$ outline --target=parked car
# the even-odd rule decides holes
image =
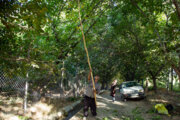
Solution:
[[[126,101],[128,97],[129,98],[144,98],[145,96],[144,90],[142,86],[138,83],[134,81],[127,81],[129,82],[125,82],[121,83],[120,87],[119,88],[121,100]]]

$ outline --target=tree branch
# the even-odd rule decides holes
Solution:
[[[180,9],[179,4],[176,0],[172,0],[173,3],[176,8],[177,14],[180,21]]]
[[[147,18],[147,16],[144,12],[137,4],[135,0],[131,0],[131,2],[143,15],[143,16]]]
[[[78,45],[78,42],[79,44],[81,40],[82,42],[82,38],[80,41],[77,41],[69,47],[71,48],[65,51],[62,50],[62,52],[60,52],[65,54],[60,54],[58,58],[59,60],[64,58],[64,57],[68,55],[68,53]],[[87,35],[90,30],[96,23],[98,19],[94,20],[93,22],[85,32],[85,35]],[[104,12],[104,11],[101,10],[100,15],[98,18],[100,18]],[[58,64],[59,62],[60,61],[55,62]]]
[[[77,46],[77,45],[82,39],[81,40],[76,42],[72,45],[69,47],[71,48],[65,51],[63,49],[61,53],[63,53],[58,56],[58,58],[59,60],[64,58],[66,55],[67,57],[67,55],[71,50]],[[93,22],[85,32],[85,35],[89,32],[91,28],[95,25],[98,19],[94,20]],[[104,12],[102,9],[100,12],[100,14],[98,18],[100,18]],[[58,64],[59,62],[60,61],[55,62]],[[70,37],[69,37],[68,40],[72,38]],[[77,31],[75,30],[73,34]],[[84,20],[85,22],[85,19]]]
[[[98,5],[105,0],[100,0],[93,8],[90,13],[91,15],[95,9],[96,8],[98,8]],[[75,28],[68,38],[68,40],[72,38],[70,37],[74,36],[72,35],[78,30]],[[82,23],[86,22],[85,21],[85,18],[90,16],[88,15],[87,15],[83,18]],[[80,26],[80,22],[77,26],[79,27]]]

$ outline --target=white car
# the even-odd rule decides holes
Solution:
[[[129,82],[125,82],[121,83],[121,84],[119,88],[121,100],[126,101],[128,97],[129,98],[144,98],[145,96],[143,87],[138,83],[134,81],[127,81]]]

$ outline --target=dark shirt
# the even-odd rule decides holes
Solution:
[[[111,94],[110,94],[112,97],[116,95],[115,94],[116,90],[115,91],[116,85],[111,85]]]

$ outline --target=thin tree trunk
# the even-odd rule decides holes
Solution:
[[[157,71],[158,72],[153,73],[151,70],[147,70],[151,76],[151,77],[153,81],[153,87],[156,94],[157,92],[157,88],[156,79],[159,74],[162,70],[164,66],[164,64],[162,64]]]
[[[60,89],[60,94],[63,94],[64,92],[64,87],[65,89],[64,84],[64,79],[65,73],[64,64],[64,60],[63,62],[63,66],[61,74]]]
[[[104,89],[105,87],[105,82],[103,80],[101,89]]]
[[[170,70],[169,68],[168,73],[167,86],[167,90],[169,91],[170,90],[170,86],[171,76],[171,68]]]
[[[177,74],[178,75],[179,83],[180,85],[180,70],[178,69],[179,68],[174,65],[172,65],[172,67]]]
[[[108,82],[106,82],[106,86],[105,89],[108,90]]]
[[[171,66],[171,92],[173,89],[173,68]]]
[[[148,82],[149,82],[147,78],[146,82],[145,91],[146,94],[148,91]]]
[[[155,92],[156,93],[157,93],[157,89],[156,78],[154,77],[152,77],[153,81],[153,88]]]

